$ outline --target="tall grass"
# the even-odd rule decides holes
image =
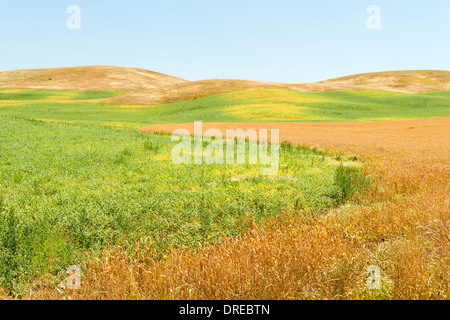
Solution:
[[[135,255],[131,258],[120,249],[112,247],[102,252],[101,257],[89,259],[84,266],[83,283],[81,290],[56,290],[53,284],[36,283],[33,293],[27,296],[32,299],[58,299],[70,297],[74,299],[322,299],[448,299],[450,294],[450,232],[448,203],[440,191],[445,190],[445,179],[438,179],[431,191],[424,180],[411,190],[410,183],[414,176],[395,177],[391,174],[392,167],[379,162],[370,162],[366,173],[377,177],[377,183],[370,187],[369,193],[354,195],[360,204],[352,204],[331,210],[326,214],[299,215],[294,211],[271,218],[261,225],[252,224],[247,233],[233,238],[228,238],[218,245],[207,245],[196,251],[189,248],[176,249],[162,259],[157,257],[152,239],[145,239],[135,245]],[[371,264],[381,268],[381,288],[373,291],[366,287],[367,269]],[[417,167],[412,166],[404,169],[416,171]]]
[[[105,129],[95,125],[134,128],[152,123],[203,121],[235,121],[244,119],[227,113],[226,108],[241,103],[223,96],[167,106],[147,107],[102,106],[88,102],[30,102],[4,101],[0,105],[1,122],[0,137],[0,267],[2,286],[0,293],[3,297],[110,299],[363,299],[449,299],[450,231],[448,169],[448,151],[444,133],[425,135],[425,140],[378,139],[377,151],[385,140],[390,142],[376,161],[367,161],[364,176],[339,162],[344,162],[343,155],[332,159],[316,151],[285,143],[282,148],[282,165],[276,178],[262,179],[256,175],[260,167],[173,166],[169,157],[171,145],[168,137]],[[425,117],[448,114],[448,93],[375,97],[378,93],[319,93],[322,104],[308,105],[309,111],[332,120],[353,120],[391,118]],[[66,267],[77,263],[83,270],[81,291],[66,290],[58,284],[64,280]],[[365,284],[369,264],[381,267],[382,290],[368,290]],[[358,142],[358,154],[373,156],[374,140]],[[349,143],[338,135],[338,147]],[[375,184],[367,186],[367,174]],[[317,144],[317,134],[308,143]],[[302,92],[295,99],[302,100]]]
[[[0,131],[0,195],[0,280],[3,288],[13,294],[20,295],[27,291],[29,280],[47,274],[64,277],[67,266],[83,263],[86,253],[97,254],[110,246],[117,245],[132,256],[135,243],[151,237],[154,249],[160,254],[172,249],[220,242],[224,238],[242,234],[251,222],[258,222],[279,214],[295,206],[301,215],[311,211],[321,211],[336,205],[340,200],[336,197],[338,186],[333,182],[338,166],[328,164],[329,158],[304,148],[281,147],[280,170],[276,176],[260,176],[261,165],[176,165],[171,162],[171,151],[174,145],[169,136],[138,133],[92,126],[81,126],[2,117]]]

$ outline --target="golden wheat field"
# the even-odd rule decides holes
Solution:
[[[88,259],[83,288],[79,291],[71,291],[53,286],[42,286],[41,282],[29,294],[28,299],[284,299],[448,299],[450,292],[450,244],[449,161],[450,140],[449,133],[450,117],[423,120],[359,123],[322,123],[204,124],[204,128],[280,128],[280,140],[310,146],[317,146],[329,152],[351,154],[361,157],[366,171],[376,182],[367,194],[358,196],[352,203],[319,215],[301,216],[288,212],[261,225],[255,225],[244,235],[226,240],[219,245],[202,247],[197,250],[185,249],[173,251],[162,260],[156,260],[150,239],[136,245],[136,256],[131,260],[121,252],[113,249],[104,251],[100,257]],[[382,290],[371,291],[366,288],[366,270],[372,264],[381,268]],[[148,132],[173,131],[170,125],[145,128]]]

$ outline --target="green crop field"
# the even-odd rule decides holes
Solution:
[[[199,120],[206,122],[253,122],[276,121],[362,121],[413,119],[446,116],[450,115],[450,92],[441,92],[418,94],[410,94],[379,91],[358,91],[309,93],[272,89],[255,89],[219,95],[175,104],[154,106],[140,105],[111,105],[101,104],[100,100],[119,95],[119,93],[97,92],[80,92],[29,90],[0,90],[0,114],[29,119],[75,123],[94,124],[134,129],[154,124],[183,123]]]
[[[146,134],[82,123],[48,122],[33,119],[40,108],[39,118],[45,118],[50,112],[42,104],[6,106],[7,112],[0,117],[0,285],[17,295],[26,292],[28,280],[50,273],[62,276],[69,265],[81,264],[85,252],[99,252],[111,245],[119,245],[126,250],[131,250],[138,239],[151,237],[156,249],[162,252],[172,247],[195,246],[202,243],[219,241],[224,235],[233,236],[243,231],[248,221],[258,221],[286,210],[296,209],[301,214],[307,212],[320,212],[345,200],[352,190],[349,178],[358,172],[353,166],[344,167],[335,159],[310,150],[286,145],[281,147],[279,173],[274,176],[263,176],[259,174],[262,165],[175,165],[171,159],[171,151],[175,144],[168,135]],[[83,111],[77,119],[88,118],[89,112]],[[15,107],[19,116],[12,113]],[[63,102],[57,102],[61,109]]]
[[[109,92],[99,91],[91,91],[87,92],[79,91],[67,91],[45,90],[35,90],[13,89],[0,89],[0,101],[22,101],[41,102],[50,101],[54,102],[56,101],[60,102],[67,101],[80,101],[87,100],[91,102],[101,101],[102,100],[120,95],[120,93]]]

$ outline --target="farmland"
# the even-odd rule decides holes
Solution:
[[[121,95],[116,92],[78,92],[35,90],[17,90],[0,90],[0,114],[36,120],[98,125],[135,130],[153,124],[161,124],[182,123],[198,121],[211,122],[299,122],[324,121],[328,122],[345,121],[367,121],[398,120],[449,116],[450,92],[440,92],[412,94],[377,91],[354,91],[313,93],[274,89],[255,89],[230,93],[184,102],[165,105],[150,106],[146,105],[110,105],[99,103],[104,99]]]
[[[443,196],[448,193],[448,117],[450,113],[450,95],[449,91],[414,93],[361,90],[322,92],[302,92],[276,88],[261,88],[225,93],[193,100],[161,105],[109,105],[104,100],[119,98],[124,92],[99,89],[95,92],[24,89],[0,89],[0,253],[1,295],[9,297],[64,298],[66,294],[78,294],[82,298],[250,299],[385,298],[448,298],[448,204]],[[200,119],[210,128],[280,128],[282,142],[278,175],[265,177],[259,175],[261,165],[174,165],[171,159],[172,142],[169,135],[175,128],[188,128]],[[85,276],[82,290],[77,293],[60,292],[54,288],[64,279],[67,265],[82,265]],[[384,288],[375,294],[364,287],[364,272],[369,264],[381,264]],[[164,77],[164,82],[182,81]]]
[[[326,210],[342,202],[342,177],[337,179],[340,169],[351,174],[355,169],[343,169],[335,159],[304,148],[283,147],[280,157],[281,167],[278,175],[268,177],[260,176],[261,165],[200,165],[194,166],[174,165],[171,160],[171,150],[175,144],[165,135],[152,135],[91,125],[18,118],[2,115],[0,131],[0,213],[0,242],[1,248],[0,269],[3,287],[15,294],[22,294],[27,291],[26,280],[49,273],[63,275],[67,266],[82,263],[85,252],[98,253],[109,246],[118,245],[131,252],[135,244],[144,239],[152,239],[155,249],[162,254],[170,248],[185,246],[193,247],[206,243],[214,243],[226,236],[234,236],[243,232],[247,223],[261,221],[294,207],[301,214]]]
[[[370,192],[358,198],[359,203],[352,203],[311,218],[293,215],[284,215],[252,230],[245,235],[216,247],[211,247],[195,256],[182,260],[186,265],[177,265],[184,253],[175,253],[168,264],[152,264],[144,268],[161,276],[172,275],[169,282],[145,284],[151,277],[138,278],[122,275],[127,268],[137,271],[143,268],[138,262],[123,265],[107,263],[110,256],[116,256],[114,252],[107,252],[100,262],[92,261],[90,265],[95,269],[89,276],[91,286],[80,296],[87,298],[119,297],[133,292],[132,286],[115,286],[113,279],[119,277],[143,288],[137,296],[152,298],[200,298],[213,297],[219,299],[407,299],[447,299],[450,295],[450,229],[449,184],[450,116],[436,119],[396,121],[340,123],[270,123],[208,124],[212,127],[227,128],[236,125],[243,128],[254,127],[270,128],[277,125],[283,133],[280,138],[294,144],[313,145],[338,152],[359,154],[365,164],[366,171],[376,182]],[[381,290],[368,290],[365,285],[366,270],[369,265],[380,265],[382,281]],[[156,126],[145,130],[169,131],[172,126]],[[112,275],[101,274],[104,267],[114,270]],[[108,294],[94,294],[102,287],[108,288]],[[177,291],[178,281],[188,283]],[[210,264],[206,270],[202,267],[206,260]],[[191,130],[190,123],[180,126]],[[184,272],[189,265],[189,273]]]

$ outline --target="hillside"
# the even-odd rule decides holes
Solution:
[[[282,84],[254,81],[227,79],[214,79],[212,80],[206,80],[186,82],[164,87],[156,88],[150,91],[136,92],[105,100],[103,103],[112,104],[133,104],[156,105],[174,103],[193,100],[206,97],[227,93],[251,89],[278,88]]]
[[[323,92],[357,90],[375,90],[406,93],[420,93],[438,91],[446,91],[450,90],[450,71],[395,71],[393,72],[385,72],[354,75],[315,83],[280,83],[226,79],[205,80],[189,82],[185,82],[165,87],[161,87],[150,90],[139,92],[135,92],[105,100],[103,103],[110,104],[126,104],[159,105],[193,100],[216,95],[252,89],[283,89],[304,92]]]
[[[188,81],[171,76],[142,69],[108,66],[88,66],[84,67],[8,71],[0,73],[0,88],[62,90],[93,91],[110,91],[121,92],[125,94],[104,100],[103,104],[126,105],[159,105],[189,101],[222,94],[252,89],[281,89],[304,92],[322,92],[360,90],[375,90],[406,93],[420,93],[436,91],[450,91],[450,71],[432,71],[428,70],[410,71],[399,71],[370,73],[347,76],[315,83],[281,83],[228,79],[216,79],[196,81]]]
[[[382,90],[387,91],[395,91],[409,93],[416,93],[436,91],[446,91],[450,90],[450,71],[424,70],[415,70],[413,71],[396,71],[372,73],[361,74],[343,77],[320,82],[320,84],[334,86],[332,85],[352,86],[356,89]]]
[[[310,93],[281,89],[253,89],[234,92],[182,102],[156,106],[138,105],[116,105],[98,104],[102,100],[114,97],[117,93],[105,92],[55,91],[37,90],[0,89],[0,116],[6,116],[48,121],[90,124],[136,129],[157,124],[193,123],[194,121],[213,122],[264,122],[268,121],[299,122],[310,122],[327,121],[334,122],[400,120],[450,116],[450,92],[440,92],[412,94],[394,92],[361,90]]]
[[[187,82],[185,80],[167,75],[142,69],[108,66],[88,66],[84,67],[22,70],[0,72],[0,88],[36,89],[57,90],[105,91],[133,92],[153,89],[180,83]]]

